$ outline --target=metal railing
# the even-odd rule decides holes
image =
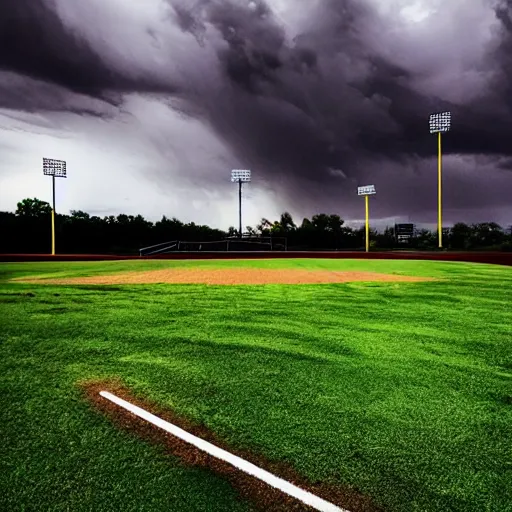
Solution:
[[[195,252],[211,250],[213,252],[236,250],[237,245],[243,244],[243,247],[237,249],[240,251],[253,250],[249,247],[262,247],[266,246],[270,251],[277,250],[287,250],[287,239],[284,237],[260,237],[262,238],[255,237],[251,239],[251,237],[229,237],[223,240],[211,241],[181,241],[175,240],[154,245],[139,249],[140,256],[146,256],[171,252]]]
[[[141,257],[142,256],[156,254],[163,252],[167,250],[176,246],[179,242],[175,240],[175,241],[166,242],[147,247],[139,249],[139,253]],[[165,245],[166,246],[161,249],[157,249],[157,250],[150,252],[146,252],[144,255],[144,252],[157,247],[161,247]]]

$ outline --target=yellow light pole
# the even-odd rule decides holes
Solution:
[[[368,186],[358,187],[358,196],[365,196],[365,249],[368,254],[370,246],[369,233],[369,196],[376,193],[374,184]]]
[[[441,136],[441,132],[438,132],[438,238],[439,248],[442,248],[443,244],[442,229],[442,157]]]
[[[66,162],[59,160],[43,158],[43,171],[44,175],[48,175],[52,177],[52,196],[53,200],[51,216],[52,232],[52,255],[56,255],[55,244],[55,198],[55,178],[58,177],[66,178]]]
[[[51,218],[52,222],[52,255],[55,255],[55,177],[53,174],[52,179],[52,194],[53,198],[52,207],[52,214]]]
[[[430,134],[437,133],[438,137],[438,245],[440,249],[443,247],[442,216],[442,133],[450,131],[451,125],[451,112],[434,113],[430,115]]]
[[[369,197],[367,194],[365,197],[365,211],[366,215],[365,228],[366,251],[367,252],[369,252]]]

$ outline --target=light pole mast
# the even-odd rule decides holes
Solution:
[[[55,202],[56,204],[55,195],[55,178],[57,177],[66,178],[66,161],[44,158],[43,159],[43,171],[44,175],[48,175],[52,177],[52,214],[51,218],[52,232],[52,255],[55,255],[55,219],[56,209]]]
[[[368,254],[369,250],[369,196],[376,194],[375,186],[373,185],[358,187],[358,196],[364,196],[365,200],[365,249]]]
[[[239,236],[242,237],[242,182],[243,181],[239,180],[239,228]]]
[[[435,113],[430,115],[430,134],[437,133],[438,144],[438,242],[439,248],[443,248],[442,217],[442,133],[450,131],[451,125],[451,112],[443,112],[441,113]]]
[[[251,181],[251,170],[232,170],[231,175],[231,182],[238,182],[239,186],[239,237],[242,238],[242,183]]]

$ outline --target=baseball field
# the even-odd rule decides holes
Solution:
[[[512,511],[512,267],[454,262],[371,260],[280,259],[274,260],[129,261],[0,263],[0,511],[201,511],[308,510],[302,505],[191,448],[105,401],[98,392],[108,390],[350,512]]]

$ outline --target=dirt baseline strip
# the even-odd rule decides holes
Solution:
[[[166,454],[178,457],[185,465],[204,467],[226,478],[240,494],[241,498],[251,501],[257,509],[266,512],[306,512],[315,510],[310,507],[253,477],[162,430],[100,396],[99,391],[108,391],[185,430],[190,433],[248,461],[328,501],[352,512],[383,512],[382,508],[373,503],[371,499],[354,489],[317,482],[310,482],[285,463],[272,462],[257,454],[244,450],[238,450],[231,447],[203,425],[195,424],[171,411],[147,400],[137,398],[122,382],[115,380],[106,381],[86,381],[78,384],[87,400],[94,409],[104,414],[115,426],[162,448]]]
[[[297,269],[230,268],[174,268],[170,269],[140,272],[128,272],[111,275],[103,275],[73,278],[43,279],[17,279],[18,282],[49,284],[80,284],[105,285],[136,284],[197,284],[220,285],[252,285],[275,284],[318,284],[356,282],[412,282],[433,281],[431,278],[376,273],[371,272],[313,271]]]

